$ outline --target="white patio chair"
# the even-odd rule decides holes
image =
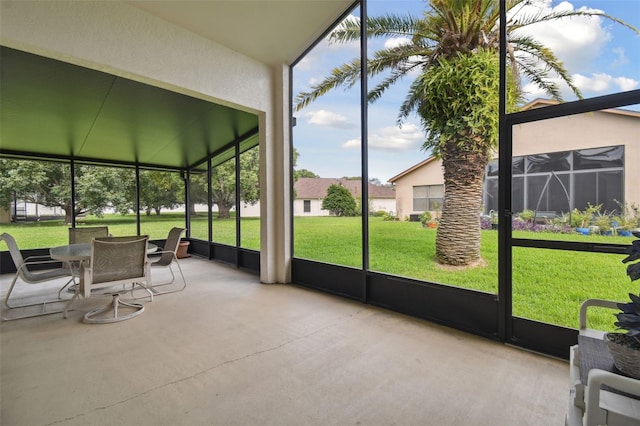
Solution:
[[[163,249],[154,253],[155,254],[161,254],[157,261],[152,261],[151,266],[153,268],[165,267],[168,268],[171,274],[171,280],[168,282],[160,284],[154,284],[152,288],[155,294],[164,294],[182,291],[186,288],[186,281],[177,257],[177,252],[181,239],[181,235],[184,230],[184,228],[175,227],[170,230]],[[178,288],[162,291],[156,289],[160,287],[172,284],[175,280],[175,275],[172,266],[175,262],[182,279],[182,286]]]
[[[7,233],[0,234],[0,239],[6,243],[16,268],[16,273],[12,281],[9,289],[4,299],[4,305],[9,309],[26,308],[34,306],[42,305],[42,310],[38,312],[8,317],[3,316],[2,320],[12,320],[63,312],[62,309],[47,311],[47,304],[69,300],[61,298],[61,293],[64,288],[75,282],[74,278],[70,265],[66,262],[62,262],[58,260],[53,260],[48,256],[31,256],[24,259],[13,236]],[[67,279],[66,283],[59,289],[57,298],[44,300],[33,303],[14,304],[9,300],[19,278],[26,284],[39,284],[63,278]],[[40,271],[33,271],[28,268],[37,265],[48,265],[49,267]]]
[[[85,263],[81,266],[80,283],[73,297],[67,304],[64,311],[64,317],[67,318],[67,311],[78,297],[88,298],[92,296],[92,290],[108,288],[113,288],[112,295],[112,302],[86,313],[83,319],[84,323],[109,323],[126,320],[139,315],[144,312],[143,304],[128,302],[120,299],[120,295],[124,290],[125,285],[132,284],[132,294],[134,285],[140,286],[148,292],[151,302],[154,294],[150,291],[151,285],[149,262],[147,258],[147,250],[148,236],[131,236],[129,237],[117,237],[95,238],[92,241],[91,257],[89,263]],[[134,309],[134,311],[120,316],[118,311],[121,307]],[[112,310],[113,315],[108,318],[100,315]]]

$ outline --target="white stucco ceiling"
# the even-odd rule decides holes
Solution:
[[[133,0],[128,3],[144,11],[266,64],[272,65],[282,63],[291,64],[297,57],[353,4],[353,0],[290,0],[286,1],[264,0],[152,1],[143,1]]]

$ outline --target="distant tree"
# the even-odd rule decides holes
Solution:
[[[236,202],[235,197],[236,186],[235,171],[235,161],[232,159],[212,168],[211,173],[211,187],[212,191],[211,195],[212,203],[218,206],[218,217],[221,219],[230,219],[230,210],[234,207]]]
[[[140,176],[140,209],[144,211],[148,217],[153,210],[159,216],[162,208],[172,209],[184,203],[184,185],[179,174],[175,172],[153,171],[144,171]]]
[[[65,223],[71,223],[72,211],[77,216],[88,213],[101,216],[106,208],[118,203],[126,204],[126,200],[119,198],[114,202],[115,194],[121,194],[122,189],[130,185],[124,181],[126,174],[123,169],[85,165],[76,165],[75,170],[75,179],[76,189],[75,204],[71,205],[71,190],[70,167],[68,163],[63,163],[39,161],[1,159],[0,164],[0,204],[3,208],[8,209],[14,197],[18,199],[52,208],[61,208],[65,213]]]
[[[319,178],[320,176],[311,171],[307,169],[301,169],[299,170],[294,170],[294,182],[298,180],[300,178]]]
[[[207,173],[190,173],[189,211],[192,216],[197,216],[197,213],[195,209],[196,204],[207,204]]]
[[[0,159],[0,207],[6,210],[10,209],[14,196],[18,196],[22,199],[27,199],[27,197],[34,197],[38,190],[40,184],[45,178],[44,167],[38,167],[38,162],[7,159]]]
[[[341,185],[331,184],[327,190],[327,195],[323,200],[322,205],[322,209],[329,211],[337,216],[355,216],[357,206],[356,201],[347,188]]]
[[[236,167],[235,163],[232,159],[212,168],[212,177],[211,181],[212,191],[212,203],[217,205],[219,218],[224,219],[230,219],[230,210],[236,205],[236,192],[237,188],[235,174]],[[259,184],[259,177],[260,173],[259,164],[259,150],[257,146],[240,154],[240,199],[246,204],[254,205],[260,199]]]

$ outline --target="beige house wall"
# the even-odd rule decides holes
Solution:
[[[513,155],[515,156],[571,150],[623,145],[625,150],[625,176],[624,181],[625,199],[628,204],[633,203],[640,204],[640,172],[640,117],[628,115],[623,113],[599,111],[591,113],[580,114],[552,119],[517,125],[513,127]]]
[[[602,111],[575,115],[517,125],[513,127],[513,155],[517,156],[561,151],[622,145],[625,147],[625,166],[624,181],[625,199],[628,204],[634,203],[640,205],[640,166],[640,116],[625,113]],[[434,160],[419,167],[396,180],[396,203],[399,217],[404,220],[412,213],[423,213],[413,211],[413,187],[423,185],[444,184],[441,160]]]
[[[434,160],[411,172],[405,175],[396,180],[396,208],[397,212],[396,216],[401,220],[406,220],[412,213],[422,213],[413,210],[413,186],[445,184],[442,169],[442,164],[441,160]]]

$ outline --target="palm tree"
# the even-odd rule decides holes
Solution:
[[[420,73],[411,85],[407,96],[400,108],[398,123],[402,123],[410,114],[417,112],[427,136],[422,148],[443,160],[445,195],[436,241],[436,256],[440,263],[451,265],[471,265],[480,260],[480,218],[482,185],[485,168],[498,143],[499,74],[499,2],[495,0],[431,0],[422,17],[390,15],[367,18],[368,38],[404,37],[411,42],[379,50],[368,61],[368,75],[374,76],[384,72],[389,73],[367,94],[370,102],[377,100],[392,85],[416,69]],[[557,75],[580,98],[580,92],[554,53],[532,37],[519,30],[536,23],[580,16],[600,16],[621,24],[638,33],[636,29],[618,19],[598,11],[568,10],[544,14],[530,12],[531,0],[505,0],[509,18],[507,22],[508,105],[512,111],[521,99],[520,78],[525,78],[538,86],[558,101],[562,101],[560,89],[554,79]],[[351,87],[359,81],[361,66],[360,57],[336,68],[322,81],[297,95],[295,109],[299,110],[329,91],[340,86]],[[343,43],[360,40],[360,21],[346,18],[330,35],[330,42]]]

